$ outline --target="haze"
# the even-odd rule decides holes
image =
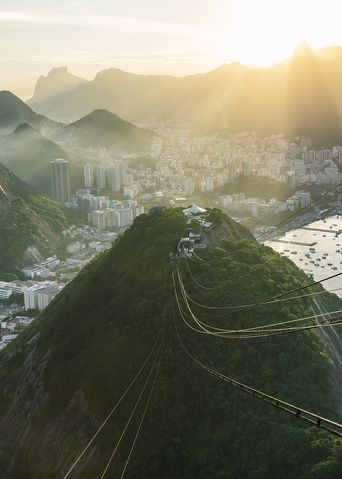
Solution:
[[[68,65],[73,73],[91,78],[100,70],[114,66],[131,72],[182,75],[210,70],[221,64],[238,60],[247,64],[269,65],[289,56],[297,44],[304,40],[314,47],[336,44],[342,44],[342,33],[340,23],[341,4],[336,0],[327,0],[323,3],[306,0],[289,0],[285,1],[267,0],[201,0],[200,4],[195,0],[175,0],[171,2],[154,0],[100,1],[84,0],[78,1],[60,0],[57,7],[41,0],[2,0],[0,6],[0,37],[2,69],[0,88],[12,90],[24,99],[31,96],[37,76],[47,73],[52,67]]]

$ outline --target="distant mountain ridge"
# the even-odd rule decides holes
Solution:
[[[47,101],[29,102],[36,111],[64,121],[72,121],[85,115],[96,109],[106,109],[118,114],[131,122],[145,124],[172,119],[183,121],[192,121],[196,126],[207,125],[224,126],[236,131],[253,130],[261,134],[282,133],[289,135],[303,135],[312,137],[317,144],[328,146],[342,142],[341,120],[342,116],[342,47],[329,47],[313,50],[307,44],[301,44],[295,51],[292,58],[268,68],[254,68],[235,63],[225,65],[213,71],[199,75],[192,75],[180,78],[162,75],[141,75],[129,73],[113,68],[99,72],[93,81],[82,83],[75,89],[67,91],[55,98]]]
[[[74,90],[81,84],[86,82],[87,80],[76,76],[69,73],[67,67],[60,67],[58,68],[53,68],[46,77],[44,76],[39,77],[35,87],[33,98],[31,100],[31,104],[49,101],[68,91]]]
[[[234,89],[244,73],[248,68],[236,62],[230,65],[224,65],[213,71],[206,74],[193,75],[181,78],[163,75],[137,75],[113,68],[99,72],[94,80],[80,85],[76,90],[67,92],[49,103],[29,103],[35,110],[41,113],[50,115],[63,121],[70,121],[81,117],[96,109],[106,109],[134,123],[141,123],[162,120],[171,116],[181,119],[194,117],[198,119],[206,112],[206,116],[217,113],[224,105],[224,99],[229,91]]]

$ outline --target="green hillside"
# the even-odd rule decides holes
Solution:
[[[270,200],[271,198],[275,198],[281,201],[285,200],[294,193],[294,190],[285,184],[268,177],[246,176],[238,176],[232,183],[228,183],[219,188],[215,191],[215,195],[229,195],[239,193],[244,193],[248,197],[260,198],[266,201]]]
[[[323,479],[340,477],[342,470],[341,441],[238,391],[198,368],[183,352],[175,332],[175,323],[186,347],[203,362],[230,376],[282,399],[338,420],[329,374],[333,368],[320,336],[312,331],[250,341],[226,340],[194,333],[183,324],[177,312],[171,277],[174,270],[167,257],[186,233],[187,225],[181,210],[164,209],[150,215],[140,216],[111,249],[85,268],[48,307],[34,324],[0,354],[0,466],[8,479],[44,479],[61,478],[93,435],[137,372],[150,351],[159,333],[165,338],[163,358],[153,397],[126,475],[133,479],[181,479],[264,478]],[[200,290],[193,283],[184,262],[179,267],[189,294],[202,303],[236,305],[259,301],[308,283],[308,278],[289,261],[256,242],[246,229],[214,210],[209,212],[208,220],[216,222],[209,236],[218,244],[201,255],[212,265],[191,263],[190,268],[199,282],[216,290]],[[91,479],[100,477],[131,412],[146,377],[146,373],[137,382],[72,474],[73,478]],[[194,309],[204,321],[235,328],[282,321],[310,314],[308,300],[298,299],[293,301],[232,314],[209,313]],[[120,477],[143,409],[139,410],[108,472],[108,477]],[[329,294],[330,306],[341,309],[341,302]],[[224,241],[218,245],[220,236],[226,235]]]
[[[21,123],[28,123],[33,127],[37,128],[43,131],[49,131],[58,127],[58,124],[52,120],[36,113],[21,100],[12,93],[8,91],[0,91],[0,130],[1,134],[9,133],[15,130]]]
[[[150,150],[153,138],[156,136],[152,131],[140,128],[124,120],[117,115],[105,110],[94,110],[93,112],[77,121],[68,125],[67,131],[70,136],[72,146],[78,146],[82,148],[93,148],[100,147],[105,148],[110,152],[146,152]]]
[[[55,247],[61,240],[60,231],[70,222],[69,213],[64,207],[38,192],[18,178],[4,166],[0,164],[0,274],[11,272],[16,273],[23,264],[24,253],[27,248],[36,244],[44,251]]]

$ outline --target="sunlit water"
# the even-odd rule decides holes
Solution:
[[[297,266],[308,274],[312,274],[313,279],[318,281],[338,273],[342,273],[342,216],[333,216],[324,220],[316,221],[302,228],[290,231],[283,236],[277,238],[277,241],[268,241],[264,243],[278,252],[292,260]],[[325,288],[331,290],[331,289],[342,288],[342,275],[322,283]],[[342,298],[342,289],[334,293]]]

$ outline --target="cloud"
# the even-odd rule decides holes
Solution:
[[[164,51],[138,54],[136,53],[109,53],[103,52],[101,53],[89,51],[72,51],[64,52],[58,55],[52,55],[30,54],[20,58],[21,61],[28,62],[34,62],[54,64],[62,64],[111,66],[134,65],[151,65],[155,66],[166,63],[170,64],[185,64],[194,62],[198,63],[204,60],[215,60],[224,56],[224,52],[220,51],[202,50],[183,50],[175,52]]]
[[[197,35],[201,36],[206,35],[216,35],[217,32],[204,29],[196,28],[190,25],[169,22],[117,16],[83,15],[44,15],[33,12],[5,11],[0,11],[0,23],[6,23],[51,26],[74,27],[81,27],[113,30],[117,33],[128,34],[171,34],[188,35],[192,36]]]

